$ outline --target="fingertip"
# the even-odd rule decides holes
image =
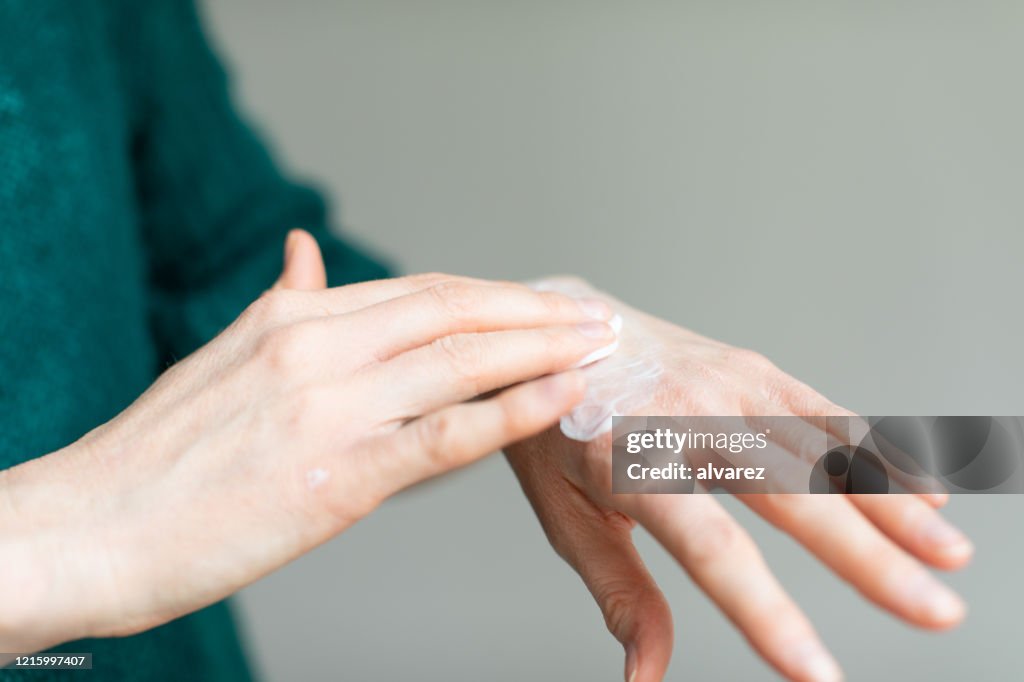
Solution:
[[[939,513],[931,512],[928,520],[919,531],[923,549],[921,553],[932,565],[945,570],[954,570],[965,566],[970,560],[974,552],[974,545],[964,533],[943,518]]]
[[[625,682],[635,682],[638,670],[638,664],[635,645],[631,643],[625,646]]]
[[[929,614],[929,619],[919,625],[924,628],[936,632],[943,632],[951,630],[959,626],[966,618],[968,609],[966,603],[961,599],[957,598],[956,602],[952,602],[947,606],[943,607],[941,611],[936,611]]]
[[[974,555],[975,549],[973,544],[966,539],[964,542],[949,545],[938,548],[935,550],[933,565],[943,570],[950,571],[960,570],[968,565],[971,561]]]
[[[287,288],[310,290],[322,289],[326,287],[326,272],[321,251],[317,240],[308,231],[296,228],[289,231],[286,238],[285,253],[285,270],[282,276],[282,284]]]
[[[671,658],[674,641],[674,625],[667,605],[660,593],[638,615],[633,638],[626,641],[624,645],[626,653],[626,682],[660,682],[665,678]]]
[[[815,635],[791,648],[787,655],[787,675],[802,682],[841,682],[844,678],[842,668],[832,654]]]
[[[952,589],[938,580],[928,571],[922,567],[914,571],[910,577],[902,581],[900,596],[904,601],[900,610],[907,621],[926,629],[940,631],[949,629],[960,623],[966,616],[967,606],[965,601]]]
[[[944,630],[950,629],[958,625],[967,617],[967,604],[960,596],[950,589],[944,598],[936,600],[931,606],[928,614],[937,629]]]
[[[299,239],[299,235],[302,231],[298,229],[292,229],[287,232],[284,247],[284,260],[285,266],[287,266],[291,253],[293,252],[296,240]]]
[[[931,492],[929,493],[924,493],[921,495],[934,509],[939,509],[945,506],[949,500],[949,492]]]

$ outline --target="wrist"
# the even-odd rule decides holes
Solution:
[[[49,644],[41,634],[42,626],[38,618],[41,607],[47,571],[37,561],[36,545],[40,537],[31,526],[27,525],[15,502],[16,494],[12,489],[11,470],[0,472],[0,549],[0,603],[4,604],[0,612],[0,652],[11,654],[36,652]]]
[[[82,574],[97,563],[82,550],[83,544],[80,530],[91,526],[84,513],[86,507],[74,492],[81,484],[72,487],[67,476],[72,473],[67,465],[78,459],[73,445],[55,453],[0,472],[0,605],[0,653],[32,653],[66,641],[90,635],[86,605],[92,602],[91,590],[82,588],[89,580]]]

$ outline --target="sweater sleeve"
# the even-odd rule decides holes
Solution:
[[[125,39],[130,50],[136,124],[133,150],[142,241],[149,262],[153,328],[165,354],[180,358],[217,334],[276,279],[281,269],[283,241],[289,228],[303,227],[316,237],[322,249],[331,286],[387,276],[387,268],[351,244],[336,238],[328,228],[325,201],[319,194],[284,177],[259,137],[240,117],[232,102],[227,76],[204,36],[194,0],[156,0],[132,4],[138,12]]]

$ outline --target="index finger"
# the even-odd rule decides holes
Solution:
[[[626,511],[650,532],[683,567],[694,581],[739,629],[758,653],[777,670],[791,680],[822,682],[842,679],[840,667],[821,642],[810,622],[781,586],[768,567],[752,538],[711,495],[653,495],[633,495]]]

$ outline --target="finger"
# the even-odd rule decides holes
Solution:
[[[764,659],[791,680],[812,681],[839,680],[842,675],[838,665],[820,641],[811,624],[769,570],[751,537],[710,495],[655,495],[637,497],[628,510],[677,560],[697,584],[739,629]]]
[[[281,275],[272,288],[276,290],[284,289],[303,290],[317,290],[324,289],[327,283],[325,267],[320,249],[314,237],[305,230],[295,229],[289,232],[285,242],[284,268]]]
[[[849,498],[858,509],[894,542],[918,558],[938,568],[952,570],[964,566],[973,555],[973,546],[964,534],[943,518],[941,514],[919,497],[911,495],[850,495]]]
[[[965,614],[965,606],[957,594],[938,581],[921,565],[880,532],[845,496],[796,494],[751,494],[737,496],[761,516],[797,540],[841,577],[874,603],[913,624],[930,629],[945,629],[958,623]]]
[[[622,644],[626,651],[625,678],[628,682],[657,682],[663,679],[670,661],[673,644],[673,626],[670,608],[661,591],[648,571],[634,545],[628,528],[581,524],[577,526],[571,563],[598,604],[610,633]]]
[[[371,309],[376,314],[363,316],[357,323],[371,326],[362,328],[397,335],[416,330],[407,323],[396,325],[394,320],[405,312],[395,312],[395,308],[381,309],[382,304],[402,300],[401,309],[422,303],[429,293],[431,299],[446,299],[447,305],[435,300],[433,307],[414,310],[416,319],[428,316],[435,310],[439,321],[443,315],[454,322],[447,328],[458,329],[458,321],[473,317],[472,302],[483,297],[475,295],[478,290],[492,290],[486,300],[499,306],[503,295],[510,302],[529,300],[534,309],[549,307],[547,318],[549,325],[563,311],[570,316],[559,320],[563,323],[579,319],[610,319],[613,313],[607,303],[598,299],[573,299],[557,293],[533,291],[519,283],[481,280],[442,274],[430,273],[400,278],[379,280],[315,291],[304,291],[281,288],[279,283],[252,306],[250,312],[259,323],[278,326],[345,315]],[[493,321],[496,309],[492,306],[488,314]],[[343,323],[347,325],[353,320],[346,318]],[[539,326],[524,323],[518,326]],[[398,343],[399,348],[409,345]],[[424,294],[414,299],[415,294]]]
[[[408,423],[385,441],[386,445],[369,455],[376,479],[382,482],[387,495],[428,478],[468,464],[509,444],[539,433],[553,424],[582,399],[585,388],[584,376],[578,371],[571,371],[538,379],[507,390],[490,399],[448,407]]]
[[[272,301],[267,302],[274,321],[280,324],[293,323],[316,318],[349,313],[376,304],[450,282],[457,282],[482,286],[498,285],[515,286],[515,283],[500,283],[440,273],[424,273],[396,278],[373,280],[326,289],[310,291],[284,286],[279,278],[269,292]],[[286,239],[285,256],[285,266],[286,270],[290,252]]]
[[[634,682],[658,682],[664,678],[671,656],[674,638],[672,617],[668,604],[643,562],[632,541],[631,532],[635,522],[621,514],[601,509],[564,477],[555,463],[555,450],[562,451],[566,448],[561,442],[551,443],[550,431],[542,437],[530,439],[528,448],[506,447],[508,459],[534,509],[553,548],[581,577],[598,604],[610,632],[626,650],[625,679]]]
[[[502,283],[442,273],[423,273],[401,277],[367,281],[328,289],[313,296],[308,295],[296,297],[295,307],[313,308],[323,315],[339,315],[348,313],[389,300],[448,283],[463,283],[469,285],[487,286],[498,285],[514,286],[514,283]]]
[[[829,401],[807,385],[779,371],[780,376],[769,381],[768,401],[752,400],[747,408],[753,416],[749,419],[780,416],[799,418],[774,424],[773,429],[783,432],[772,438],[805,460],[814,462],[823,454],[822,445],[829,446],[828,439],[833,438],[844,444],[858,444],[869,434],[870,426],[864,418]],[[906,491],[913,493],[935,508],[942,507],[948,499],[948,493],[941,491],[939,482],[910,475],[898,470],[891,470],[886,473]],[[800,420],[821,432],[817,436],[810,430],[801,427]]]
[[[357,329],[372,330],[374,354],[377,360],[385,360],[405,351],[425,345],[442,337],[458,333],[483,332],[583,322],[591,320],[605,321],[613,316],[608,304],[595,300],[577,300],[557,293],[533,291],[519,285],[483,286],[461,282],[448,282],[364,308],[346,316],[344,322]]]
[[[530,438],[528,447],[511,446],[505,450],[509,461],[554,550],[579,574],[600,608],[609,632],[626,648],[626,679],[635,682],[654,682],[664,679],[672,655],[673,637],[672,611],[633,544],[632,531],[635,521],[622,514],[600,508],[563,476],[553,455],[566,449],[564,443],[552,439],[551,430],[537,438]]]
[[[614,342],[614,333],[608,325],[600,322],[589,322],[577,326],[545,328],[447,336],[429,345],[408,352],[368,370],[366,377],[376,386],[390,386],[400,393],[383,396],[389,403],[380,405],[381,414],[390,414],[396,419],[407,419],[511,385],[572,367],[596,350]]]

